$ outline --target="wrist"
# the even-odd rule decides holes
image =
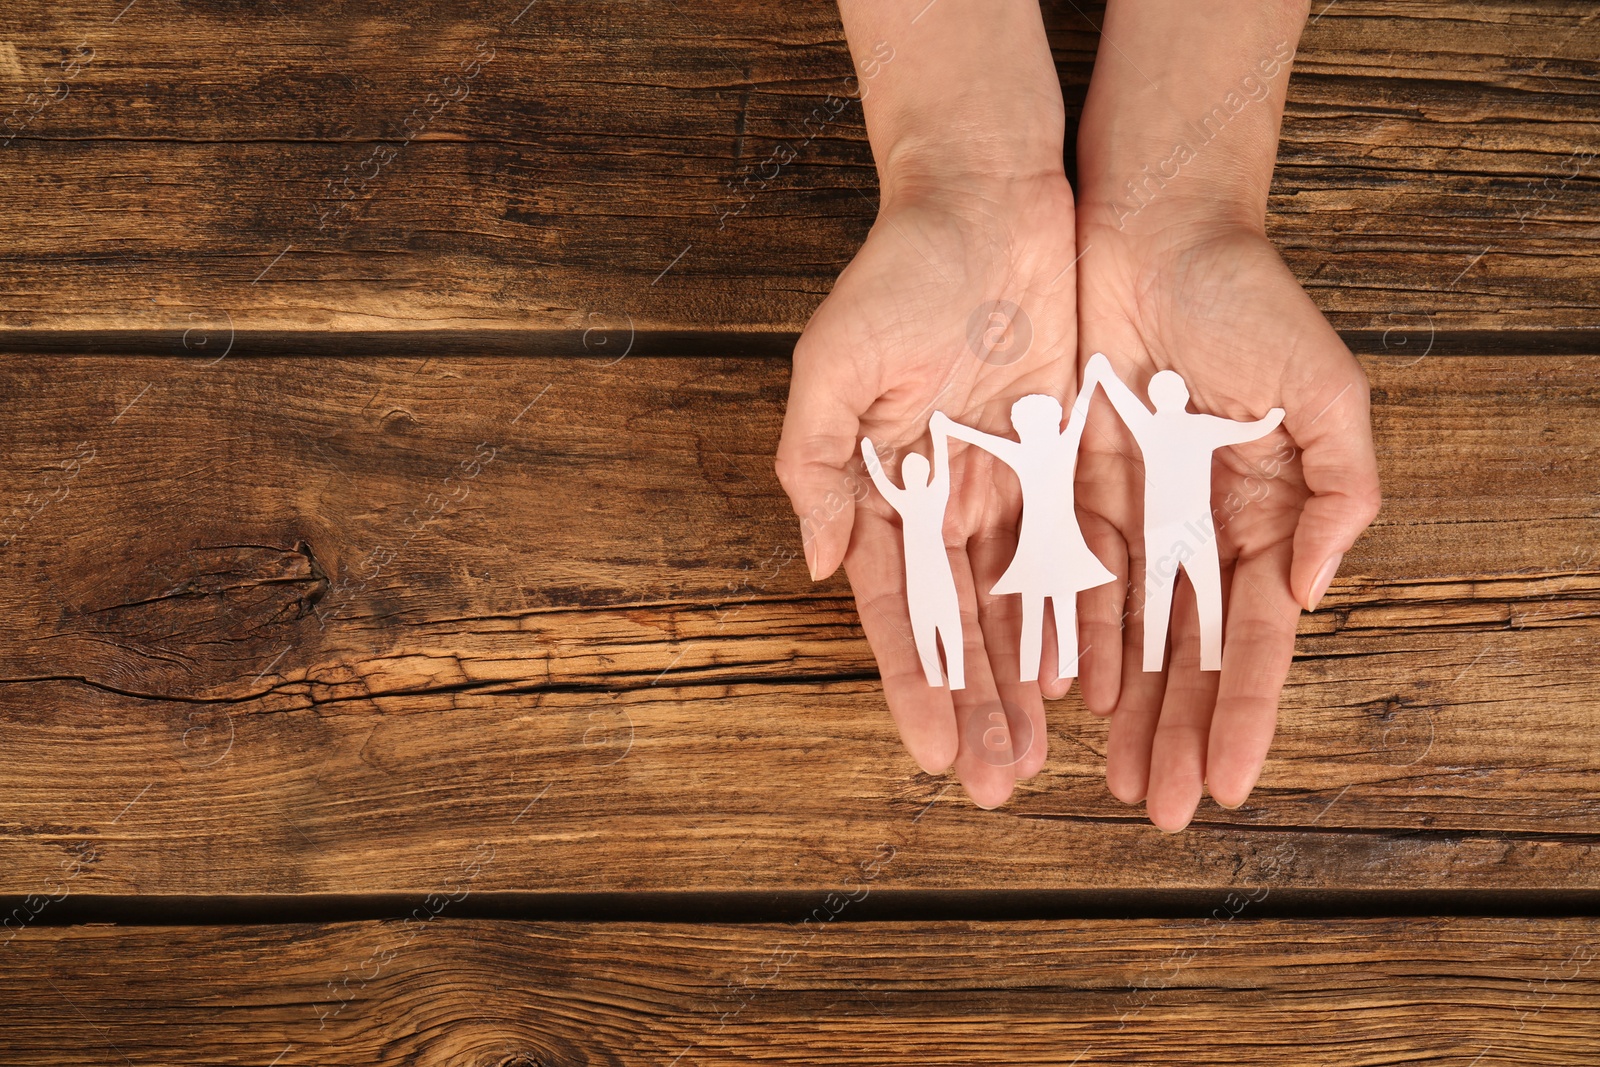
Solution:
[[[1139,117],[1150,112],[1111,103],[1119,114],[1085,113],[1078,144],[1080,213],[1084,226],[1108,226],[1120,232],[1157,233],[1175,226],[1212,225],[1263,230],[1277,148],[1278,116],[1275,112],[1221,131],[1209,115],[1204,123],[1151,122]]]
[[[954,144],[943,133],[928,137],[912,135],[901,136],[887,149],[879,163],[880,212],[917,207],[962,208],[977,205],[1002,205],[1020,200],[1024,191],[1049,190],[1071,195],[1065,173],[1060,140],[1038,144],[1016,138],[976,136]]]
[[[1255,183],[1195,180],[1184,182],[1181,190],[1172,179],[1165,184],[1159,182],[1157,168],[1142,164],[1137,168],[1117,168],[1115,174],[1131,173],[1133,177],[1122,180],[1120,187],[1108,187],[1106,183],[1083,183],[1078,192],[1080,232],[1106,232],[1125,237],[1161,237],[1168,240],[1190,234],[1196,237],[1239,230],[1255,235],[1265,235],[1266,187]]]
[[[1242,96],[1230,99],[1243,107],[1233,113],[1222,103],[1200,122],[1149,121],[1150,110],[1137,104],[1098,100],[1085,112],[1078,143],[1080,212],[1085,226],[1108,226],[1121,232],[1156,233],[1177,226],[1210,224],[1264,230],[1266,208],[1277,149],[1279,112],[1244,115],[1252,105],[1267,113],[1271,100],[1254,103]]]
[[[1080,219],[1086,228],[1107,226],[1122,233],[1153,233],[1192,227],[1262,231],[1290,69],[1305,13],[1305,1],[1203,7],[1181,0],[1111,0],[1102,41],[1114,33],[1125,49],[1145,43],[1138,71],[1126,63],[1108,63],[1103,48],[1091,82],[1078,137]],[[1183,40],[1189,48],[1158,47],[1162,40]]]
[[[962,196],[989,196],[1016,182],[1064,181],[1065,110],[1058,77],[1037,0],[939,0],[840,0],[841,17],[862,81],[862,107],[885,207],[914,202],[958,201]]]

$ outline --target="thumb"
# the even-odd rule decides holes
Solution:
[[[1285,424],[1302,450],[1303,475],[1312,496],[1307,500],[1295,534],[1290,579],[1295,599],[1309,611],[1315,609],[1331,582],[1345,553],[1378,513],[1381,501],[1370,421],[1369,388],[1364,372],[1353,357],[1347,357],[1348,374],[1329,376],[1304,405],[1298,406]]]
[[[850,539],[856,502],[866,493],[865,482],[854,470],[861,414],[852,398],[866,393],[860,382],[841,380],[839,363],[805,346],[804,337],[796,347],[788,404],[775,465],[776,474],[800,520],[805,558],[813,581],[829,576],[842,564]]]

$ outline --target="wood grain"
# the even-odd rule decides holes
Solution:
[[[1104,792],[1105,728],[1070,697],[1052,710],[1049,765],[998,814],[976,811],[950,783],[921,775],[899,748],[842,577],[813,588],[795,559],[796,526],[770,471],[786,372],[770,360],[344,359],[182,360],[11,356],[0,363],[0,454],[22,510],[12,512],[0,558],[0,718],[8,749],[0,770],[0,893],[30,894],[73,847],[99,850],[76,892],[151,895],[423,892],[479,842],[499,851],[483,892],[794,891],[831,887],[885,841],[903,852],[886,884],[909,890],[1216,889],[1239,885],[1366,891],[1600,890],[1594,671],[1600,358],[1482,356],[1368,360],[1386,501],[1378,523],[1350,555],[1324,609],[1304,620],[1277,741],[1255,799],[1237,813],[1205,805],[1189,834],[1166,838]]]
[[[13,3],[0,18],[9,63],[0,65],[0,147],[10,179],[0,197],[8,253],[0,267],[0,325],[16,343],[64,331],[132,331],[173,342],[198,340],[196,331],[589,330],[798,330],[864,237],[875,209],[875,179],[838,18],[831,5],[622,3],[413,3],[403,13],[363,0],[330,10],[295,0],[264,9],[145,0],[116,18],[115,4]],[[1600,145],[1594,128],[1600,49],[1584,0],[1340,0],[1308,27],[1291,87],[1269,224],[1287,259],[1335,323],[1373,352],[1410,353],[1449,330],[1532,332],[1592,326],[1600,274],[1592,236],[1600,222]],[[1070,112],[1079,107],[1097,39],[1098,9],[1051,3],[1045,10]],[[889,47],[915,47],[912,27]]]
[[[1590,1064],[1600,1035],[1600,925],[1594,919],[1327,917],[1326,908],[1587,907],[1600,900],[1594,652],[1600,633],[1600,360],[1585,337],[1597,319],[1600,37],[1583,0],[1345,0],[1318,8],[1292,79],[1268,224],[1291,267],[1367,362],[1387,502],[1317,614],[1302,619],[1277,742],[1255,797],[1236,813],[1205,805],[1187,834],[1163,836],[1103,790],[1105,727],[1070,697],[1051,708],[1050,763],[999,812],[981,812],[899,750],[843,578],[812,586],[770,464],[788,381],[781,357],[871,224],[877,189],[833,5],[461,2],[238,5],[27,0],[0,14],[0,560],[0,1063],[348,1063],[490,1065],[797,1063]],[[1044,5],[1071,116],[1087,84],[1100,8]],[[878,923],[897,906],[1000,917],[1023,902],[1057,916],[1176,905],[1202,918]],[[793,924],[505,921],[611,907],[636,917],[689,902],[700,915],[811,916]],[[54,925],[132,915],[176,925]],[[410,921],[253,921],[386,915]]]
[[[483,1067],[653,1064],[824,1063],[1278,1065],[1308,1054],[1330,1067],[1421,1062],[1482,1067],[1589,1064],[1600,1033],[1600,928],[1593,920],[1476,919],[1251,920],[1250,899],[1235,896],[1205,920],[883,924],[817,919],[810,924],[742,926],[544,924],[453,920],[446,909],[397,922],[207,928],[133,927],[29,928],[5,947],[0,989],[9,1010],[0,1063],[30,1065],[100,1062],[291,1065],[329,1062]]]

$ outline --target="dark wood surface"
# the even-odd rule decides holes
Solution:
[[[231,329],[361,333],[378,330],[798,330],[864,236],[875,208],[875,179],[841,31],[833,5],[540,2],[430,2],[406,5],[278,3],[265,8],[142,0],[116,19],[120,4],[72,0],[10,5],[0,23],[15,59],[0,79],[19,111],[0,132],[6,255],[0,265],[0,329],[26,331],[134,330],[173,341]],[[1332,321],[1377,353],[1458,329],[1531,332],[1590,327],[1600,268],[1592,236],[1600,222],[1598,38],[1587,0],[1338,0],[1307,29],[1292,79],[1270,221],[1272,235]],[[1096,42],[1097,8],[1053,2],[1044,5],[1071,110],[1080,105]]]
[[[12,942],[0,982],[8,1017],[0,1064],[122,1063],[292,1065],[342,1063],[511,1067],[590,1065],[831,1064],[1276,1065],[1307,1061],[1339,1067],[1408,1063],[1505,1067],[1590,1063],[1600,1036],[1600,931],[1594,921],[1462,918],[1266,921],[1249,919],[1250,899],[1240,895],[1207,917],[1183,922],[1140,921],[896,924],[819,920],[811,925],[598,925],[457,921],[445,907],[435,919],[324,925],[30,929]]]
[[[1254,878],[1279,842],[1298,850],[1272,884],[1323,889],[1600,889],[1594,723],[1599,474],[1591,463],[1600,416],[1600,357],[1370,358],[1386,508],[1315,615],[1305,617],[1276,743],[1257,794],[1237,813],[1206,804],[1189,834],[1165,837],[1103,788],[1104,725],[1070,696],[1051,710],[1050,763],[998,814],[919,772],[898,745],[842,575],[814,588],[795,555],[797,530],[771,470],[787,370],[774,360],[628,359],[617,365],[528,358],[186,360],[34,356],[6,361],[15,388],[1,412],[9,481],[45,500],[6,548],[0,698],[8,758],[1,765],[0,890],[27,893],[73,842],[96,841],[105,854],[77,890],[145,895],[424,892],[465,841],[489,841],[502,857],[481,890],[814,890],[834,887],[859,856],[888,839],[906,849],[890,881],[914,889],[1222,888]],[[50,464],[89,449],[75,475]]]
[[[1318,0],[1291,83],[1268,228],[1370,373],[1386,505],[1316,614],[1302,618],[1277,741],[1255,796],[1236,813],[1206,803],[1186,834],[1163,836],[1103,788],[1104,727],[1071,696],[1051,707],[1050,762],[1001,810],[983,813],[900,751],[843,578],[812,586],[771,468],[793,339],[871,223],[876,184],[837,16],[830,5],[490,3],[208,5],[73,1],[0,10],[0,901],[0,1063],[387,1063],[497,1065],[732,1063],[1592,1064],[1600,945],[1595,661],[1600,583],[1600,258],[1600,23],[1585,0]],[[1097,5],[1043,5],[1073,116],[1097,45]]]

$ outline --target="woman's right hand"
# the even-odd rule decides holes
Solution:
[[[971,426],[1010,438],[1010,404],[1030,392],[1069,398],[1076,388],[1075,242],[1072,193],[1063,173],[1054,172],[890,199],[863,246],[811,319],[796,346],[790,395],[776,471],[801,520],[807,564],[814,578],[827,577],[843,562],[854,591],[864,631],[880,666],[887,701],[909,754],[930,774],[953,769],[976,804],[995,808],[1009,797],[1016,779],[1033,776],[1045,762],[1047,743],[1040,685],[1019,681],[1020,604],[1017,597],[992,597],[987,592],[1010,563],[1021,502],[1015,476],[986,451],[957,443],[951,453],[951,496],[944,533],[962,610],[966,688],[929,688],[911,635],[899,519],[864,474],[858,448],[863,434],[873,439],[893,475],[906,448],[930,454],[928,428],[936,408]],[[1055,648],[1047,631],[1044,662],[1054,664]]]

